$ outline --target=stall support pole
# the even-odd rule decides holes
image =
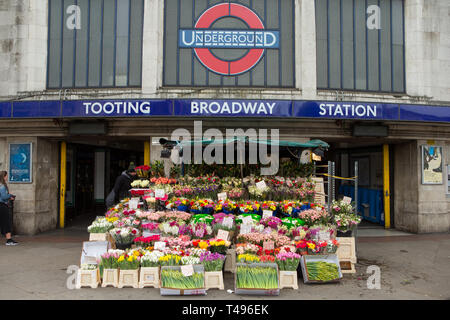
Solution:
[[[144,144],[144,165],[150,166],[150,141],[145,141]]]
[[[59,210],[60,217],[59,222],[60,220],[60,228],[64,228],[65,226],[65,206],[66,184],[66,169],[67,149],[67,145],[65,141],[61,142],[60,157],[61,160],[60,165],[60,212]]]
[[[328,180],[327,178],[328,184],[327,188],[328,190],[328,212],[331,212],[331,195],[332,189],[331,182],[332,176],[331,178],[332,172],[331,165],[331,161],[328,161]]]
[[[358,161],[355,161],[355,166],[354,170],[355,174],[355,213],[358,214],[358,174],[359,176],[358,169]]]
[[[389,155],[389,145],[384,143],[383,148],[383,172],[384,200],[384,212],[385,216],[384,218],[385,224],[385,228],[388,229],[390,228],[390,185],[389,174],[390,170]]]

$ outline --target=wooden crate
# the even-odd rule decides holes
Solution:
[[[279,275],[280,289],[287,288],[291,288],[297,290],[298,288],[298,276],[297,271],[279,271]]]
[[[139,284],[139,288],[150,287],[159,288],[160,279],[159,278],[159,267],[141,267],[140,269]]]
[[[222,290],[224,290],[223,273],[222,271],[219,271],[215,272],[205,272],[205,285],[206,289],[211,289],[216,288]]]
[[[118,288],[128,287],[139,288],[139,269],[135,269],[137,270],[119,270],[119,277]]]
[[[103,269],[102,287],[112,286],[114,287],[118,287],[119,271],[118,269]]]
[[[86,287],[97,288],[99,283],[100,283],[100,275],[98,267],[97,269],[93,270],[85,270],[79,269],[77,275],[76,285],[76,289],[81,289],[79,288]]]

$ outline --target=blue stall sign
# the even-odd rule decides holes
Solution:
[[[95,101],[64,101],[62,112],[62,117],[130,117],[161,116],[171,116],[173,112],[173,106],[172,101],[168,100],[101,100]]]
[[[363,103],[351,102],[301,101],[294,101],[294,107],[293,116],[296,117],[321,118],[336,119],[352,119],[375,120],[398,120],[398,106],[393,104]]]
[[[288,117],[292,116],[292,102],[288,100],[275,101],[269,100],[212,100],[195,99],[191,100],[175,100],[174,107],[174,116],[189,116],[212,117]]]
[[[9,183],[32,183],[32,143],[24,143],[22,144],[9,144],[10,150],[9,157],[10,155],[9,176]]]

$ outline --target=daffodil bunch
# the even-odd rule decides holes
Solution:
[[[135,270],[139,269],[140,263],[140,256],[124,254],[119,257],[117,261],[119,269],[124,270]]]
[[[209,243],[210,246],[209,249],[212,253],[215,253],[226,254],[226,252],[231,243],[230,241],[227,241],[219,239],[217,240],[211,240]]]
[[[252,254],[241,254],[237,256],[237,263],[253,263],[260,262],[260,258],[256,255]]]
[[[169,254],[163,256],[162,255],[159,259],[159,262],[161,266],[173,266],[180,265],[181,259],[181,258],[179,255]]]

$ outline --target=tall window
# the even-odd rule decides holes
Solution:
[[[319,89],[332,89],[403,93],[405,89],[404,48],[404,15],[403,0],[316,0],[317,68],[317,84]]]
[[[49,26],[47,88],[64,88],[135,87],[141,85],[143,21],[144,0],[49,0]]]

